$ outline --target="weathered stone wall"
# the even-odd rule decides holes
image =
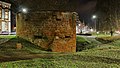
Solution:
[[[26,13],[28,14],[19,13],[17,16],[17,36],[21,37],[22,38],[26,39],[35,44],[41,47],[46,50],[52,50],[54,52],[76,52],[76,13],[72,12],[65,12],[49,11],[39,11],[41,12],[36,12]]]

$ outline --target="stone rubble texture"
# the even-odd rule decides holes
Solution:
[[[76,52],[76,13],[74,12],[67,12],[63,11],[65,12],[59,11],[35,11],[37,12],[33,11],[35,12],[25,13],[27,14],[21,13],[17,14],[17,25],[16,23],[17,28],[16,32],[18,37],[24,38],[25,39],[33,43],[34,44],[39,46],[45,50],[49,50],[55,52]]]

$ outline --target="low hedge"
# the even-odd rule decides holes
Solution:
[[[113,42],[117,40],[120,40],[120,36],[112,36],[114,37],[108,36],[110,37],[96,37],[95,39],[101,42],[101,43],[105,43],[104,44]]]

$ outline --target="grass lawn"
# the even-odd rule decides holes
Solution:
[[[8,39],[14,38],[17,36],[15,35],[0,35],[0,38],[10,38]]]
[[[92,36],[101,37],[111,37],[111,35],[100,34],[96,35],[98,34]]]
[[[111,64],[100,62],[92,62],[84,60],[80,60],[76,59],[78,60],[72,59],[43,59],[39,58],[39,59],[26,60],[22,61],[9,62],[3,63],[0,64],[0,67],[5,68],[119,68],[120,65],[119,64],[111,63]]]
[[[97,45],[101,45],[102,43],[98,41],[93,37],[88,37],[82,36],[84,37],[78,36],[76,38],[76,44],[77,48],[76,48],[78,53],[78,51],[80,51],[93,48],[97,47]]]
[[[7,36],[3,38],[3,37],[4,36],[0,37],[0,43],[1,41],[0,46],[0,62],[10,61],[17,60],[26,59],[30,59],[35,58],[34,55],[35,54],[46,54],[51,53],[46,51],[41,50],[41,48],[23,39],[18,38],[15,36]],[[17,49],[16,45],[18,44],[16,43],[21,43],[22,47],[21,49]],[[38,57],[37,55],[36,57]]]
[[[106,44],[102,44],[94,48],[81,51],[82,52],[70,53],[58,53],[48,52],[40,50],[40,48],[32,44],[31,43],[21,39],[17,39],[15,36],[14,38],[12,38],[8,41],[5,43],[0,44],[0,61],[3,58],[9,59],[9,62],[1,62],[0,64],[0,68],[120,68],[120,40],[117,40],[111,43]],[[17,42],[21,42],[24,47],[21,49],[20,50],[15,48],[15,46]],[[95,41],[95,39],[85,39],[81,38],[82,42],[85,42],[82,40],[89,41],[89,43],[94,43]],[[24,57],[24,60],[20,60],[23,59]],[[17,58],[17,61],[13,61],[16,60]]]
[[[119,55],[120,48],[118,46],[106,45],[105,46],[101,46],[93,49],[87,50],[83,50],[85,51],[70,54],[66,54],[61,56],[58,54],[59,55],[54,55],[50,57],[39,58],[28,60],[15,61],[9,62],[0,63],[0,67],[6,68],[10,68],[8,67],[13,68],[119,68],[120,66],[120,53]]]

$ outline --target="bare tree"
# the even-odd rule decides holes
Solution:
[[[120,17],[120,9],[119,11],[120,5],[120,0],[97,0],[97,4],[96,8],[97,12],[96,13],[98,16],[99,28],[98,26],[99,31],[113,31],[118,29],[119,28],[119,24],[120,20],[119,21]]]

